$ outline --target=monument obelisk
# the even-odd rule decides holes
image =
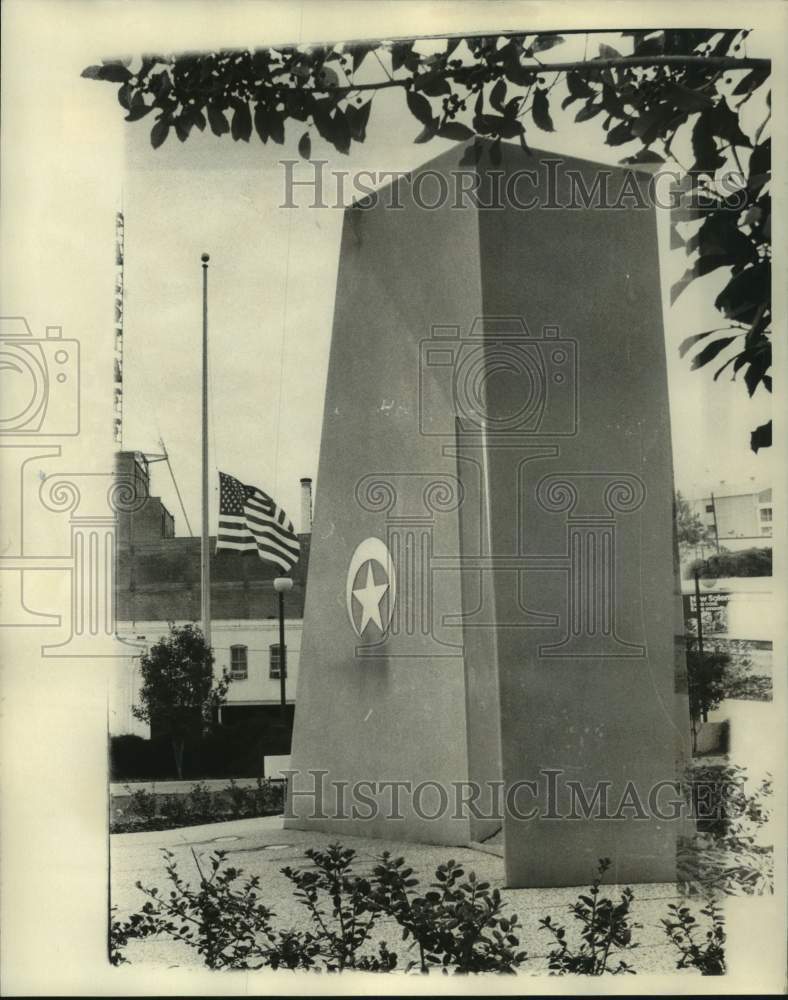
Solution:
[[[461,150],[452,150],[378,193],[373,206],[348,208],[344,222],[320,461],[294,734],[288,826],[393,839],[458,844],[487,838],[503,825],[507,884],[513,886],[583,885],[602,856],[612,858],[612,881],[674,880],[678,823],[666,802],[688,737],[680,602],[672,524],[673,477],[655,209],[649,199],[647,174],[504,145],[502,164],[459,168]]]

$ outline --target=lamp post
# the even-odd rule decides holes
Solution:
[[[280,684],[280,706],[283,723],[285,719],[286,703],[286,658],[285,635],[284,602],[284,594],[292,590],[293,582],[291,578],[285,577],[274,578],[273,584],[274,589],[278,594],[279,622],[279,662]]]

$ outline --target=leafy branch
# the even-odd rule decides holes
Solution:
[[[473,140],[461,162],[471,166],[488,153],[494,165],[501,160],[501,141],[517,140],[527,155],[529,129],[553,132],[557,99],[563,112],[577,104],[573,122],[599,121],[607,145],[632,149],[621,161],[628,164],[662,164],[672,158],[675,139],[689,139],[693,160],[683,172],[672,222],[672,248],[685,248],[689,268],[671,292],[674,302],[690,285],[722,267],[729,277],[713,304],[726,319],[740,326],[744,335],[710,340],[691,360],[696,369],[724,356],[714,378],[726,371],[735,379],[741,371],[748,394],[771,390],[771,323],[770,60],[746,55],[747,30],[669,29],[621,31],[621,51],[603,42],[594,58],[549,62],[544,54],[566,42],[563,34],[510,32],[481,36],[366,41],[166,55],[148,54],[136,59],[115,59],[85,68],[82,76],[117,84],[119,102],[129,123],[154,115],[150,144],[159,148],[172,132],[184,143],[195,128],[248,143],[255,132],[263,143],[285,144],[287,123],[299,126],[298,152],[308,160],[315,133],[342,154],[365,140],[375,93],[401,88],[410,113],[421,128],[413,140],[419,144],[438,138],[460,142]],[[765,109],[757,126],[746,127],[740,112],[758,94]],[[750,445],[755,452],[771,444],[771,421],[753,430]]]

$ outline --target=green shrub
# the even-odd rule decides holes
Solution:
[[[610,859],[605,858],[600,860],[596,877],[587,894],[582,894],[570,907],[570,912],[581,924],[581,944],[575,949],[570,947],[564,927],[555,925],[549,915],[540,921],[541,927],[552,935],[557,945],[549,954],[549,968],[555,975],[574,974],[593,975],[629,973],[634,974],[635,970],[624,960],[619,957],[616,965],[611,965],[617,954],[639,947],[632,939],[632,929],[642,926],[631,921],[630,911],[634,896],[630,887],[624,888],[618,903],[601,894],[601,880],[611,864]]]
[[[712,578],[745,577],[763,577],[772,576],[772,548],[752,548],[735,552],[723,551],[706,559],[699,559],[692,562],[684,573],[687,578],[693,578],[696,571],[701,577]]]
[[[528,959],[520,947],[517,915],[503,916],[500,893],[452,860],[438,866],[427,892],[419,892],[419,880],[402,859],[383,852],[368,878],[354,874],[355,851],[334,843],[325,850],[307,849],[310,869],[281,869],[294,887],[295,898],[309,911],[309,929],[275,928],[275,914],[259,899],[260,880],[225,864],[227,853],[219,850],[210,857],[210,873],[204,873],[192,848],[200,883],[196,890],[180,876],[172,853],[164,849],[165,866],[171,889],[167,893],[135,883],[147,899],[141,910],[122,922],[110,913],[109,940],[110,961],[116,965],[128,961],[122,952],[130,940],[162,934],[195,949],[209,969],[258,969],[262,967],[335,971],[350,969],[383,972],[397,970],[512,973]],[[569,910],[582,925],[581,945],[570,949],[565,930],[546,916],[540,924],[557,941],[549,959],[551,972],[596,975],[636,972],[619,954],[638,947],[631,934],[640,925],[631,921],[632,889],[624,889],[618,903],[601,894],[600,883],[611,862],[603,858],[588,894],[581,894]],[[679,949],[678,968],[694,967],[707,976],[724,971],[724,936],[721,913],[711,904],[700,912],[713,922],[704,944],[695,942],[696,921],[687,908],[672,906],[662,922],[673,944]],[[401,962],[384,940],[373,946],[373,932],[386,917],[401,929],[401,938],[416,945],[417,958]]]
[[[144,788],[140,788],[133,791],[128,785],[126,789],[130,796],[129,807],[129,812],[142,821],[149,821],[155,818],[157,814],[157,798],[155,792],[155,786],[153,786],[153,791],[148,791]]]
[[[694,767],[689,775],[688,792],[696,820],[697,832],[695,836],[681,842],[679,846],[679,879],[691,894],[708,896],[717,893],[728,895],[751,895],[766,894],[773,891],[773,848],[756,844],[756,835],[769,820],[772,777],[767,774],[749,794],[745,787],[747,769],[733,765],[706,765]]]
[[[703,938],[699,941],[696,936],[699,931],[698,922],[687,907],[681,907],[671,903],[668,908],[671,912],[670,917],[661,921],[669,939],[679,952],[678,969],[696,968],[704,975],[724,975],[726,971],[724,944],[726,939],[723,914],[720,908],[712,901],[699,912],[708,919],[711,926],[704,931],[700,930]]]
[[[434,880],[423,894],[417,891],[418,883],[411,868],[405,866],[403,858],[393,858],[385,851],[374,870],[373,899],[381,911],[394,918],[401,927],[403,940],[412,938],[418,949],[418,961],[410,960],[405,969],[417,968],[421,972],[428,972],[430,967],[453,968],[459,973],[480,972],[513,973],[517,967],[527,960],[527,952],[519,950],[518,919],[515,913],[507,918],[502,915],[502,900],[498,889],[490,889],[489,883],[478,880],[474,871],[465,876],[464,869],[453,860],[437,867]]]

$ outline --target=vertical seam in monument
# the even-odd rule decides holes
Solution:
[[[431,634],[431,586],[424,586],[422,582],[421,632],[425,636]],[[430,535],[425,532],[421,537],[421,546],[422,550],[420,563],[422,567],[429,566],[432,554],[431,552]]]

